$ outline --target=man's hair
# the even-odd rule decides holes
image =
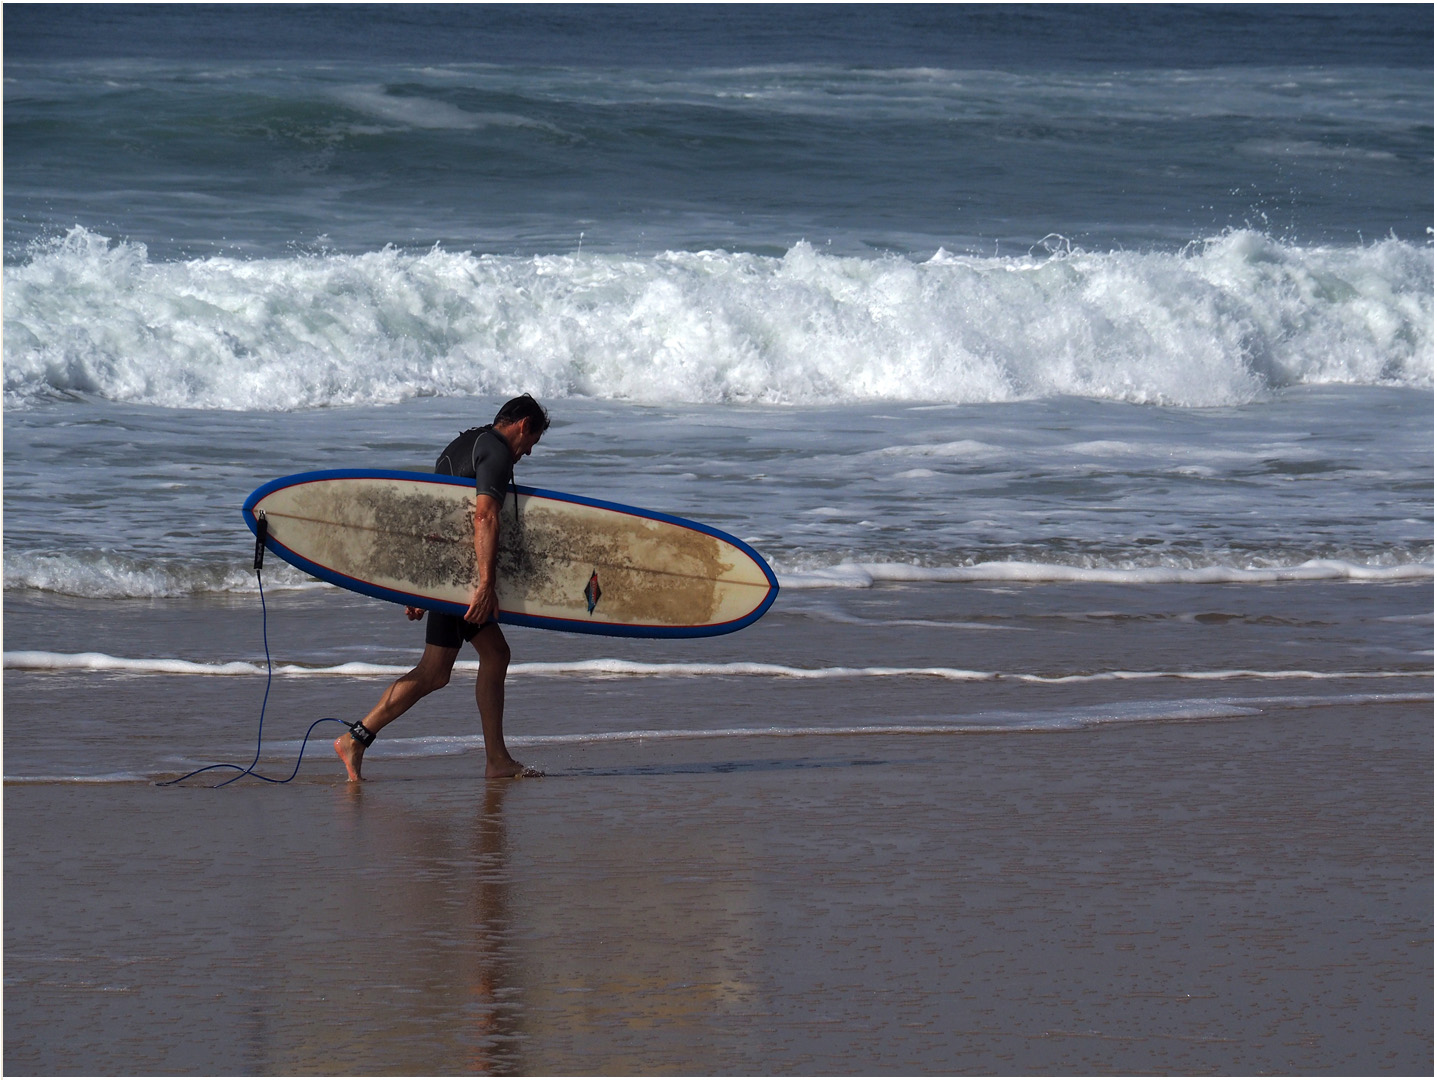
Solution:
[[[494,421],[494,425],[516,423],[526,419],[530,421],[531,431],[542,435],[550,425],[549,416],[542,406],[528,393],[505,402],[496,415]]]

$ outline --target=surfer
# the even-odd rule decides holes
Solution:
[[[362,758],[377,733],[424,697],[447,684],[464,641],[472,643],[481,661],[475,689],[486,754],[486,777],[495,778],[537,774],[511,757],[504,745],[502,728],[505,683],[511,652],[497,620],[497,562],[501,510],[512,480],[513,466],[530,453],[550,424],[547,414],[537,401],[527,394],[504,403],[491,425],[466,431],[447,446],[436,462],[436,472],[476,479],[474,536],[477,576],[469,608],[462,617],[436,611],[428,612],[424,652],[417,666],[394,682],[367,715],[333,743],[351,782],[361,781]],[[406,615],[412,622],[425,618],[425,610],[407,606]]]

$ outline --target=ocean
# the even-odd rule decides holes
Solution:
[[[1023,806],[1023,770],[1103,777],[1164,747],[1148,793],[1158,798],[1209,753],[1274,771],[1192,797],[1246,799],[1283,789],[1278,815],[1333,785],[1378,782],[1350,740],[1379,740],[1419,805],[1375,806],[1364,828],[1392,831],[1391,896],[1430,939],[1433,508],[1433,16],[1428,6],[5,6],[4,513],[7,1071],[226,1069],[228,1051],[205,1032],[274,997],[264,981],[220,988],[227,1005],[174,1005],[191,1051],[54,1040],[52,1030],[153,1024],[144,938],[168,917],[144,915],[127,961],[52,914],[79,900],[15,824],[66,819],[65,798],[102,813],[117,800],[157,836],[241,798],[248,814],[291,797],[245,780],[213,796],[151,786],[209,762],[251,760],[264,699],[263,763],[284,776],[319,716],[358,718],[423,644],[394,607],[336,591],[270,559],[261,600],[239,504],[254,487],[288,472],[362,466],[427,470],[446,441],[522,391],[544,401],[555,422],[517,480],[696,518],[745,539],[775,567],[782,592],[750,631],[702,642],[635,642],[513,630],[508,741],[550,775],[500,802],[525,807],[524,841],[574,872],[565,896],[534,908],[614,935],[622,919],[583,908],[594,850],[643,864],[646,842],[588,839],[569,817],[555,849],[533,820],[569,800],[695,837],[639,876],[670,892],[717,849],[745,897],[700,901],[684,949],[725,928],[705,976],[636,943],[642,988],[599,960],[547,959],[547,986],[610,986],[633,1023],[658,1023],[658,987],[683,985],[676,1040],[631,1044],[504,962],[509,997],[418,991],[434,1024],[455,1010],[489,1018],[459,1065],[395,1031],[377,1060],[394,1071],[1083,1070],[1081,1031],[1128,1031],[1127,1020],[1070,1014],[1060,991],[1021,994],[1001,964],[983,969],[1016,1012],[959,1018],[947,962],[905,968],[926,1024],[921,1038],[899,1007],[876,1028],[900,1056],[853,1059],[866,976],[825,964],[820,924],[847,941],[879,901],[820,904],[809,983],[757,972],[758,942],[790,942],[762,890],[792,898],[814,866],[775,833],[784,860],[737,852],[690,800],[710,800],[735,829],[785,802],[823,850],[826,788],[877,801],[923,840],[922,895],[961,887],[929,857],[964,815],[932,793],[984,785],[1012,813],[981,818],[992,853],[1030,824],[1066,850],[1085,835]],[[1093,1061],[1119,1071],[1378,1069],[1363,1030],[1375,1030],[1420,1072],[1431,1066],[1431,961],[1392,949],[1395,975],[1367,1028],[1252,1025],[1224,1034],[1233,996],[1263,1010],[1242,964],[1181,1032],[1158,1018]],[[372,755],[369,803],[417,815],[416,784],[462,817],[483,794],[481,742],[469,695],[450,689],[386,732]],[[368,1067],[296,1049],[315,1029],[278,1020],[231,1064],[246,1072]],[[322,738],[300,765],[298,803],[266,826],[287,835],[345,786]],[[1062,954],[1094,994],[1127,977],[1025,938],[1031,968]],[[880,829],[854,865],[898,866],[903,843]],[[1321,1014],[1341,988],[1294,977],[1284,991]],[[408,986],[398,939],[377,945],[387,978]],[[318,954],[297,977],[318,996],[335,990]],[[950,911],[911,930],[941,956]],[[278,832],[233,841],[257,871]],[[65,975],[74,955],[103,956],[106,975]],[[160,843],[134,853],[152,875],[171,873]],[[373,822],[401,869],[407,833]],[[1193,1038],[1183,1057],[1152,1056],[1167,1038]],[[1201,908],[1214,935],[1240,913]],[[927,793],[909,816],[901,804],[910,781]],[[544,928],[514,929],[537,958]],[[84,844],[94,884],[109,856]],[[1331,891],[1333,919],[1358,901]],[[513,889],[543,890],[512,866]]]

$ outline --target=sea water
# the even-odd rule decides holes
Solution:
[[[525,390],[549,406],[555,423],[518,480],[693,517],[743,537],[774,565],[784,589],[771,617],[862,628],[875,616],[843,598],[903,583],[878,622],[912,632],[875,660],[795,647],[778,660],[740,634],[717,661],[746,679],[884,668],[890,681],[970,668],[914,661],[961,585],[1147,586],[1429,582],[1432,576],[1432,19],[1428,8],[1054,9],[10,8],[5,12],[4,487],[6,608],[79,612],[80,638],[7,625],[6,664],[14,670],[150,670],[191,678],[262,669],[263,659],[221,637],[116,635],[116,601],[227,607],[258,600],[239,504],[257,485],[287,472],[354,466],[426,469],[450,437]],[[584,655],[522,657],[548,677],[646,678],[645,658],[588,638]],[[295,647],[306,670],[355,673],[347,620]],[[1384,661],[1279,664],[1274,670],[1411,674],[1431,662],[1418,645]],[[265,584],[277,594],[334,593],[270,560]],[[1093,676],[1081,662],[1055,671],[1030,662],[978,678]],[[1160,670],[1231,674],[1252,665],[1193,657]],[[670,674],[715,675],[695,657],[663,654]],[[369,655],[370,676],[403,669],[404,657]]]

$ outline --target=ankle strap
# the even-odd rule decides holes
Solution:
[[[368,747],[376,739],[376,733],[370,731],[364,726],[362,722],[357,721],[347,725],[353,739],[358,742],[364,747]]]

